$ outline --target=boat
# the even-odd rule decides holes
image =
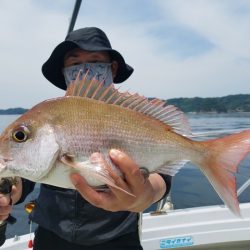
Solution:
[[[250,249],[250,203],[240,204],[242,218],[239,218],[234,215],[224,206],[218,205],[214,206],[198,207],[187,209],[172,210],[165,213],[156,215],[149,213],[143,215],[142,224],[142,244],[144,250],[169,249],[225,249],[229,250],[246,249]]]
[[[218,205],[178,209],[174,209],[170,195],[158,203],[157,208],[153,211],[141,214],[140,224],[141,242],[144,250],[173,249],[194,249],[219,250],[228,249],[226,250],[250,249],[250,202],[240,204],[241,217],[237,217],[224,205]],[[18,236],[6,240],[4,245],[0,248],[3,250],[25,250],[32,249],[30,242],[34,237],[33,233],[24,235]],[[238,196],[250,186],[250,178],[238,190]]]
[[[224,205],[207,206],[181,209],[173,210],[173,205],[167,196],[166,201],[162,204],[160,204],[158,209],[154,212],[143,214],[142,219],[141,241],[144,250],[169,249],[217,249],[225,249],[229,250],[246,249],[250,249],[250,202],[240,204],[241,216],[240,218],[235,215]],[[238,189],[237,193],[238,197],[250,186],[250,178]]]
[[[144,250],[171,249],[225,249],[229,250],[246,249],[250,249],[250,203],[240,203],[242,218],[239,218],[232,214],[225,206],[219,205],[181,209],[157,212],[145,213],[142,215],[141,234],[141,242]],[[33,233],[7,239],[5,244],[0,248],[4,250],[25,250],[32,249],[29,245],[30,240],[34,237]]]

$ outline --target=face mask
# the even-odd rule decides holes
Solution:
[[[113,83],[113,80],[111,67],[111,63],[83,63],[85,64],[81,64],[68,67],[64,68],[63,71],[64,76],[67,87],[71,82],[77,78],[77,77],[80,70],[80,74],[79,76],[81,80],[88,71],[87,79],[91,80],[94,76],[96,80],[97,80],[104,83],[104,86],[108,86]]]

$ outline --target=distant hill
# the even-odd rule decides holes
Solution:
[[[223,97],[207,98],[193,97],[195,98],[177,98],[166,100],[167,104],[171,104],[176,106],[184,112],[215,112],[219,113],[234,112],[250,112],[250,94],[239,94],[237,95],[231,95]],[[1,110],[0,108],[0,114],[22,114],[28,110],[23,108],[9,108],[11,109]]]
[[[239,94],[237,95],[231,95],[223,97],[207,98],[193,97],[195,98],[176,98],[167,100],[167,104],[171,104],[176,106],[184,112],[215,112],[219,113],[234,112],[250,112],[250,94]]]
[[[14,114],[16,115],[25,113],[28,109],[20,108],[8,108],[10,109],[6,109],[4,110],[0,109],[0,115],[7,115],[5,114],[9,115]]]

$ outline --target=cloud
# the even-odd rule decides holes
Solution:
[[[199,96],[203,97],[222,96],[230,94],[249,93],[250,38],[250,1],[216,0],[172,0],[137,0],[118,1],[114,0],[95,0],[93,1],[83,1],[76,24],[76,28],[87,26],[96,26],[102,28],[108,35],[114,48],[123,54],[127,62],[135,68],[135,72],[127,82],[122,84],[122,90],[129,89],[133,92],[138,92],[146,96],[154,96],[166,99],[177,97],[188,97]],[[0,109],[20,106],[28,108],[45,99],[63,95],[64,92],[56,88],[43,77],[40,70],[41,66],[48,57],[56,45],[64,39],[69,23],[69,19],[73,10],[74,2],[66,0],[45,1],[29,0],[15,1],[2,0],[0,11],[0,26],[1,30],[0,51],[0,65],[2,94],[0,100]]]
[[[173,14],[176,22],[193,30],[208,40],[222,50],[225,50],[229,53],[231,53],[236,56],[250,56],[250,46],[249,42],[250,34],[250,29],[249,25],[250,19],[250,1],[238,1],[236,2],[231,0],[227,1],[204,0],[202,1],[193,0],[189,1],[178,0],[176,1],[167,1],[161,6],[171,10]]]
[[[5,0],[1,2],[0,15],[0,19],[2,34],[1,33],[0,50],[1,58],[0,62],[1,80],[1,88],[4,89],[5,94],[1,96],[0,104],[0,108],[16,107],[21,106],[26,107],[30,107],[39,101],[43,101],[45,97],[52,97],[58,94],[58,90],[46,82],[41,73],[41,66],[48,56],[48,51],[52,49],[60,36],[65,33],[66,19],[64,13],[54,12],[48,9],[41,11],[34,1],[29,0],[19,1],[9,1]],[[49,92],[51,90],[51,96]]]
[[[151,69],[143,72],[143,68],[139,74],[143,76],[142,82],[149,84],[146,87],[135,83],[135,88],[142,89],[145,95],[157,96],[163,98],[168,98],[185,96],[189,97],[198,96],[206,97],[211,96],[221,96],[230,94],[245,93],[249,93],[249,54],[250,50],[249,39],[250,38],[249,25],[250,12],[246,10],[249,6],[249,3],[245,1],[239,1],[236,7],[233,1],[180,1],[157,1],[162,13],[161,23],[157,25],[161,37],[156,37],[154,50],[151,46],[150,52],[155,51],[156,56],[152,55],[151,60]],[[169,41],[169,36],[163,35],[168,33],[170,32],[174,46]],[[171,30],[176,27],[176,33]],[[242,15],[242,9],[246,11]],[[187,46],[181,46],[187,42]],[[158,53],[162,50],[162,56]],[[178,31],[182,31],[181,36]],[[162,49],[165,45],[165,51]],[[159,51],[155,48],[161,48]],[[187,36],[183,36],[186,32]]]

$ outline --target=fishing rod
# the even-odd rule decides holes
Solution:
[[[67,33],[67,35],[72,31],[73,31],[75,24],[78,14],[81,4],[82,0],[76,0],[72,15],[69,26]]]

